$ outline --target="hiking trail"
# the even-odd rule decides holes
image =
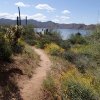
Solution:
[[[43,50],[35,48],[36,47],[32,47],[35,52],[40,56],[40,62],[39,63],[40,67],[36,68],[35,73],[35,75],[34,73],[32,77],[27,83],[23,84],[23,89],[21,91],[21,95],[23,99],[23,100],[43,100],[41,99],[40,99],[41,91],[41,86],[43,82],[43,81],[46,77],[47,70],[48,72],[50,69],[51,63],[48,56],[47,55]]]

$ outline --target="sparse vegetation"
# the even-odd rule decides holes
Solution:
[[[67,40],[65,41],[69,44],[66,46],[62,45],[58,45],[62,47],[63,47],[64,51],[61,56],[55,56],[51,55],[51,56],[53,63],[53,64],[50,75],[53,80],[53,82],[56,84],[51,83],[53,84],[50,86],[55,85],[52,87],[55,87],[57,91],[54,93],[50,90],[48,90],[48,86],[43,88],[46,91],[48,91],[49,95],[46,99],[47,100],[51,99],[50,98],[50,96],[52,100],[55,100],[55,98],[58,100],[79,100],[99,100],[100,96],[100,89],[99,84],[100,86],[100,80],[98,76],[100,73],[98,72],[100,64],[100,55],[99,48],[100,43],[99,45],[100,38],[99,36],[100,32],[96,33],[91,33],[91,35],[87,36],[84,37],[79,34],[73,35]],[[52,93],[56,95],[51,95]],[[44,94],[46,94],[45,91]],[[47,79],[48,81],[48,76]],[[62,63],[61,61],[62,59]],[[63,43],[64,45],[64,42]]]
[[[33,73],[32,69],[33,69],[37,68],[34,66],[38,66],[38,59],[37,55],[33,54],[33,50],[31,49],[29,45],[35,45],[39,48],[43,49],[50,55],[52,59],[51,59],[53,63],[52,68],[46,79],[44,80],[43,85],[44,92],[45,98],[46,100],[50,99],[55,100],[55,99],[60,100],[58,99],[65,100],[63,99],[74,100],[79,100],[77,99],[86,100],[95,100],[99,100],[100,96],[100,78],[99,80],[100,71],[99,73],[100,67],[99,69],[100,63],[100,44],[99,33],[94,33],[88,36],[83,36],[79,34],[73,35],[67,40],[62,40],[58,33],[53,33],[48,32],[43,35],[44,34],[35,34],[33,27],[34,26],[29,25],[25,26],[15,26],[7,27],[7,31],[3,34],[5,30],[1,30],[0,35],[0,59],[4,60],[9,61],[10,58],[14,59],[16,57],[20,57],[24,60],[20,60],[22,64],[23,69],[23,72],[29,77],[31,77]],[[26,66],[23,66],[24,65],[23,61],[25,61]]]

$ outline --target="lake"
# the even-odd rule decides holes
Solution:
[[[80,33],[83,35],[86,35],[91,33],[93,31],[89,30],[85,30],[71,29],[52,29],[52,31],[56,31],[57,32],[61,34],[59,35],[61,35],[63,39],[65,39],[69,38],[71,34],[75,34],[79,32]],[[44,33],[44,30],[47,28],[35,28],[35,32],[40,32]]]

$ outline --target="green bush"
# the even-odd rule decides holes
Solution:
[[[50,100],[54,100],[52,99],[56,97],[56,91],[57,91],[54,79],[53,78],[51,75],[46,76],[48,77],[43,81],[43,88],[45,92],[46,93],[44,93],[46,98],[51,98],[50,99]],[[49,99],[47,99],[47,100],[48,100]]]
[[[80,33],[75,33],[77,34],[72,34],[70,37],[69,41],[73,44],[86,44],[86,40],[85,39]]]
[[[95,94],[91,88],[88,88],[78,83],[72,82],[70,82],[69,81],[67,90],[66,95],[67,95],[69,99],[74,100],[99,100],[98,95],[96,93]]]
[[[87,68],[92,67],[98,66],[97,65],[95,61],[94,61],[91,55],[87,54],[77,54],[76,59],[75,58],[74,63],[78,69],[81,73],[85,73],[87,69]]]
[[[4,25],[0,25],[0,33],[1,33],[5,34],[6,32],[6,28],[9,26]]]
[[[24,27],[24,30],[22,36],[23,40],[30,45],[34,45],[35,43],[35,36],[34,27],[31,25],[26,25],[28,26]]]
[[[32,38],[26,37],[28,38],[24,38],[24,41],[28,44],[32,46],[36,44],[36,40]]]
[[[40,35],[40,37],[37,41],[37,42],[36,46],[40,48],[45,48],[45,45],[48,44],[52,43],[52,42],[58,45],[60,45],[60,44],[62,40],[62,38],[59,33],[51,31],[49,32],[48,32],[42,35]]]
[[[55,84],[53,79],[49,74],[47,78],[45,79],[47,80],[44,80],[43,84],[44,88],[51,92],[52,93],[54,93],[55,89],[54,91],[55,87]]]
[[[71,48],[71,44],[69,40],[64,40],[60,42],[60,46],[64,49],[67,50]]]
[[[10,45],[8,42],[8,41],[5,40],[4,37],[0,36],[0,59],[5,60],[9,60],[12,54],[11,46]]]
[[[76,58],[76,54],[74,52],[68,51],[66,51],[62,53],[62,57],[67,60],[73,63],[74,63],[74,61]]]
[[[57,45],[61,45],[60,44],[62,40],[62,38],[60,34],[58,33],[60,32],[52,31],[51,31],[48,36],[49,36],[49,40],[52,42],[56,43]]]
[[[16,45],[12,45],[12,49],[13,53],[22,53],[24,49],[24,44],[23,43],[19,41]]]
[[[41,38],[41,39],[37,41],[36,46],[37,47],[43,49],[45,48],[46,44],[49,44],[50,42],[48,38]]]

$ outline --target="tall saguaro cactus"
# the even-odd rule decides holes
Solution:
[[[21,25],[21,21],[20,8],[18,6],[18,10],[19,16],[17,16],[17,22],[16,20],[17,26],[13,27],[12,26],[10,30],[12,31],[9,33],[13,33],[13,38],[12,43],[13,47],[16,46],[17,46],[18,40],[20,38],[21,34],[21,29],[22,31]]]
[[[17,26],[19,26],[19,19],[17,15]]]
[[[26,17],[26,27],[27,25],[27,15]]]
[[[21,19],[20,12],[20,8],[18,6],[19,18],[19,25],[21,25]]]

